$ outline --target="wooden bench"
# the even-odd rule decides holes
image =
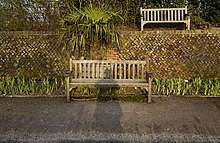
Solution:
[[[148,102],[151,102],[151,91],[152,73],[149,72],[149,60],[145,61],[138,61],[126,60],[122,61],[118,60],[74,60],[70,59],[70,71],[67,72],[65,76],[66,80],[67,88],[67,102],[70,102],[70,92],[73,88],[77,88],[77,87],[81,86],[108,87],[139,87],[144,90],[148,91]]]
[[[190,17],[188,16],[187,7],[187,6],[184,8],[168,8],[150,9],[145,9],[141,8],[140,10],[141,18],[141,31],[143,31],[144,25],[148,23],[185,23],[188,30],[190,30]]]

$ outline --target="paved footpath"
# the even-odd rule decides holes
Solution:
[[[114,142],[184,142],[220,142],[220,98],[189,98],[171,97],[169,98],[154,98],[154,103],[150,104],[133,102],[123,102],[115,101],[101,102],[95,101],[77,102],[65,103],[65,98],[0,98],[0,142],[36,142],[63,143],[78,142],[76,143],[87,142],[111,143]]]

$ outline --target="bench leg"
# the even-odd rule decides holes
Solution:
[[[186,25],[187,30],[190,30],[190,18],[188,18],[187,21],[184,22]]]
[[[187,27],[189,31],[190,29],[190,17],[188,17]]]
[[[152,86],[151,88],[152,84],[152,78],[149,78],[148,92],[148,103],[151,103],[152,102],[151,97],[151,90]]]
[[[142,21],[141,23],[141,31],[143,31],[143,30],[144,25]]]
[[[67,77],[66,80],[66,85],[67,83],[66,87],[67,89],[66,88],[67,92],[67,102],[70,102],[70,90],[69,81],[69,77]]]
[[[67,90],[67,102],[70,103],[70,91]]]

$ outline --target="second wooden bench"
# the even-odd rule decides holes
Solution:
[[[141,18],[141,31],[143,31],[144,25],[148,23],[185,23],[188,30],[190,30],[190,17],[188,15],[187,6],[183,8],[165,8],[149,9],[145,9],[141,8],[140,10]]]

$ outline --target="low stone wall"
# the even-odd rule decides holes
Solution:
[[[0,67],[1,65],[0,71],[0,75],[4,74],[15,75],[38,76],[55,76],[59,75],[62,76],[64,71],[67,69],[68,63],[68,59],[65,52],[63,50],[63,45],[58,41],[59,37],[53,32],[35,32],[29,31],[31,32],[0,32]]]
[[[198,30],[196,31],[161,31],[129,32],[122,32],[123,36],[123,42],[121,47],[118,52],[120,59],[126,59],[141,60],[149,58],[151,62],[151,70],[155,72],[155,77],[166,78],[175,78],[179,77],[184,78],[192,78],[196,77],[209,78],[213,78],[215,77],[220,78],[220,30]]]
[[[120,48],[112,48],[106,51],[106,59],[136,60],[144,60],[149,58],[151,63],[150,69],[154,72],[156,77],[161,78],[175,78],[179,77],[188,79],[196,77],[209,78],[220,78],[220,30],[214,30],[180,31],[146,31],[142,32],[136,31],[122,31],[122,43]],[[53,76],[62,76],[64,72],[68,69],[69,52],[65,51],[65,47],[58,39],[60,38],[53,32],[0,32],[0,74],[18,75],[22,74],[30,76],[42,76],[46,75]]]

